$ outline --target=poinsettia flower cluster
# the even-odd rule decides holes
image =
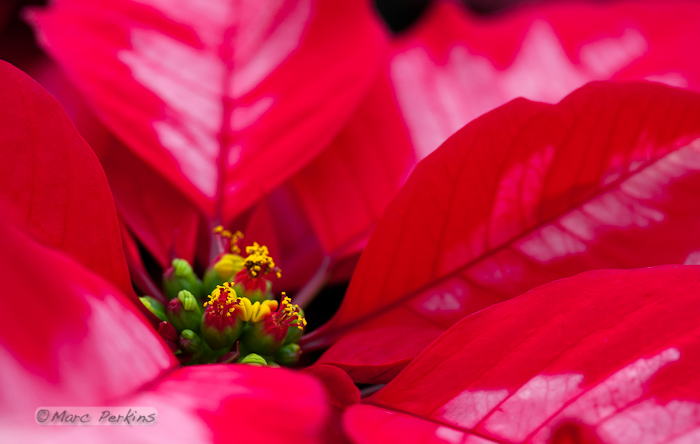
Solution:
[[[158,326],[158,331],[169,347],[183,365],[234,362],[276,366],[280,364],[290,366],[298,362],[301,352],[298,343],[307,324],[302,311],[283,291],[279,303],[271,292],[272,282],[266,278],[271,275],[279,277],[281,272],[269,255],[267,247],[254,243],[246,248],[247,257],[243,258],[238,243],[243,236],[239,231],[235,235],[219,226],[214,229],[225,249],[217,257],[216,261],[205,274],[204,280],[199,279],[186,259],[174,258],[171,267],[165,271],[163,278],[163,293],[167,301],[145,296],[139,298],[146,308],[162,322]],[[208,294],[206,301],[202,303],[204,294]]]
[[[58,101],[16,67],[0,62],[0,131],[4,144],[0,154],[0,262],[3,272],[3,308],[0,312],[0,436],[3,442],[304,442],[567,443],[687,443],[700,437],[699,357],[700,248],[700,66],[692,52],[699,33],[700,7],[691,1],[555,4],[520,9],[487,21],[471,16],[453,0],[434,1],[418,23],[401,35],[390,35],[367,2],[316,0],[202,2],[54,0],[47,8],[26,11],[42,46],[62,70],[47,62],[23,66],[58,97]],[[35,420],[38,407],[62,406],[148,406],[158,410],[158,424],[147,427],[48,427]],[[325,282],[341,282],[352,275],[340,308],[325,324],[302,337],[303,310]],[[300,351],[324,350],[319,359],[298,364]],[[272,293],[274,289],[294,290],[294,300]]]

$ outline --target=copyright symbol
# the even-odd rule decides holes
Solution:
[[[36,420],[40,423],[41,423],[45,422],[48,418],[50,414],[50,413],[47,409],[42,409],[37,412],[36,416]]]

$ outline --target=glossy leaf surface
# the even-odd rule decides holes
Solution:
[[[420,164],[383,217],[359,263],[339,312],[325,327],[306,337],[306,346],[319,346],[340,336],[341,340],[322,357],[321,362],[340,365],[359,381],[386,381],[447,327],[464,316],[555,279],[598,268],[632,268],[658,264],[692,262],[700,249],[700,204],[696,197],[700,191],[700,95],[652,83],[594,83],[575,92],[556,106],[517,100],[481,117],[455,134],[436,152]]]
[[[517,97],[554,103],[589,81],[612,79],[648,79],[700,91],[700,64],[694,54],[694,42],[700,40],[700,6],[694,2],[679,1],[589,2],[553,2],[549,5],[525,7],[492,17],[472,16],[456,2],[436,1],[417,25],[394,41],[387,63],[368,96],[345,128],[327,150],[294,178],[292,182],[326,251],[338,256],[362,248],[389,202],[393,199],[414,166],[460,128],[477,117]]]
[[[357,443],[383,442],[386,437],[409,443],[543,443],[565,438],[565,424],[577,423],[581,426],[575,435],[586,438],[586,443],[694,443],[700,435],[700,384],[695,376],[699,370],[700,342],[696,319],[700,309],[700,266],[664,266],[637,270],[597,270],[541,286],[521,296],[465,318],[431,344],[396,378],[362,405],[350,407],[345,416],[346,429]]]
[[[318,154],[354,110],[371,81],[385,48],[385,36],[367,1],[339,2],[332,0],[281,0],[263,5],[256,0],[208,2],[205,8],[199,1],[119,0],[97,3],[85,0],[61,0],[31,16],[43,43],[93,105],[100,117],[131,149],[211,215],[230,220]]]
[[[3,148],[0,152],[0,197],[9,205],[5,208],[25,223],[35,238],[46,245],[61,250],[113,283],[125,294],[131,296],[133,292],[122,248],[119,224],[108,182],[97,158],[79,134],[59,104],[40,86],[26,75],[7,63],[0,61],[0,79],[2,83],[0,90],[0,134]]]

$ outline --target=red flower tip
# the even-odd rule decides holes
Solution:
[[[173,353],[177,352],[177,346],[178,334],[174,327],[168,322],[163,321],[158,326],[158,332]]]
[[[204,307],[207,307],[206,311],[211,317],[228,318],[232,318],[237,308],[240,304],[240,300],[237,296],[237,294],[233,287],[233,284],[229,282],[225,282],[224,284],[217,287],[209,296],[209,301],[204,303]]]
[[[217,287],[209,297],[209,301],[204,303],[206,309],[202,318],[201,330],[203,339],[213,349],[229,349],[234,345],[241,333],[243,326],[243,322],[235,314],[237,310],[240,310],[240,300],[237,296],[232,283],[227,282],[222,285]]]
[[[254,302],[267,300],[273,298],[271,291],[272,282],[267,278],[274,276],[280,279],[281,275],[281,271],[269,254],[269,250],[265,245],[261,246],[256,242],[251,246],[246,247],[246,253],[249,255],[244,259],[242,264],[243,268],[235,275],[234,281],[237,290],[241,296],[246,297]]]

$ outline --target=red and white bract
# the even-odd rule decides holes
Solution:
[[[129,394],[178,363],[138,311],[118,290],[64,254],[41,245],[4,220],[0,232],[2,247],[1,261],[3,272],[2,310],[0,318],[3,328],[0,338],[0,359],[3,366],[1,415],[7,427],[19,418],[24,423],[33,421],[34,410],[41,405],[87,405]]]
[[[333,319],[306,338],[306,346],[319,346],[341,338],[319,361],[343,367],[357,382],[386,381],[442,332],[464,316],[555,279],[598,268],[629,268],[696,261],[700,245],[700,205],[696,197],[700,191],[700,94],[646,82],[620,84],[600,82],[585,86],[554,106],[519,99],[481,117],[462,129],[420,164],[385,213],[360,260],[343,303]]]
[[[346,430],[356,443],[384,442],[386,437],[408,443],[546,443],[561,424],[579,424],[598,435],[599,441],[608,444],[695,443],[700,435],[700,384],[697,378],[700,348],[696,318],[700,308],[700,266],[665,266],[647,269],[593,271],[538,287],[530,292],[466,318],[442,335],[419,355],[391,382],[362,405],[350,407],[345,416]]]
[[[107,126],[135,152],[209,214],[228,221],[310,161],[325,146],[351,114],[371,82],[384,51],[386,36],[371,10],[370,1],[338,2],[334,0],[283,0],[263,4],[256,0],[199,2],[190,0],[168,1],[112,0],[98,3],[84,0],[59,0],[46,9],[31,14],[43,46],[55,58],[88,99]]]
[[[499,16],[485,18],[469,15],[457,2],[436,1],[417,25],[395,40],[387,63],[361,106],[331,146],[317,159],[293,178],[292,183],[326,251],[339,256],[360,250],[389,202],[393,199],[414,166],[460,128],[477,117],[519,96],[553,104],[589,81],[647,79],[700,91],[700,64],[694,56],[694,42],[700,40],[700,5],[687,1],[649,1],[593,3],[555,2],[543,6],[523,7]]]

